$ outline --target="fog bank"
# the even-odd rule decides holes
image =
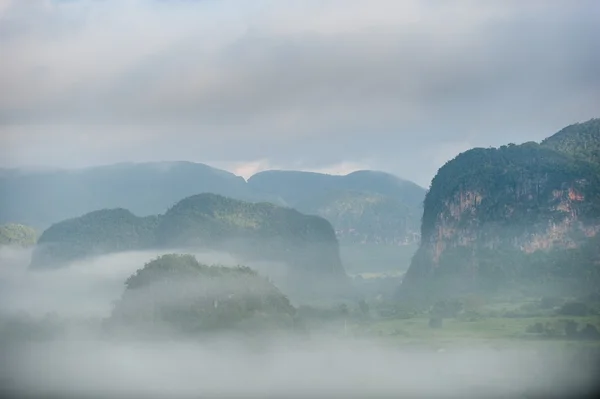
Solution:
[[[125,279],[160,253],[142,252],[115,254],[79,262],[63,269],[35,272],[26,270],[31,251],[1,248],[0,256],[0,393],[7,397],[58,397],[62,398],[115,397],[173,398],[186,397],[370,397],[459,397],[463,398],[540,396],[549,397],[572,397],[593,390],[598,371],[595,354],[552,350],[528,344],[500,350],[487,347],[477,347],[469,342],[462,346],[452,345],[441,351],[391,344],[376,338],[364,339],[312,330],[309,337],[272,334],[257,340],[244,341],[226,334],[215,338],[192,341],[180,339],[136,340],[121,338],[100,333],[100,321],[110,314],[112,304],[123,292]],[[54,313],[64,328],[54,335],[31,335],[27,329],[36,329],[36,323],[20,325],[5,315],[23,312],[40,319],[48,313]],[[200,262],[235,264],[235,258],[219,253],[196,253]],[[73,329],[71,322],[84,319],[96,320],[85,329]],[[6,334],[12,328],[17,334]]]

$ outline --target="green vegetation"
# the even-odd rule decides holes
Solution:
[[[288,269],[285,278],[277,282],[292,295],[296,295],[296,290],[301,290],[308,295],[348,295],[349,283],[340,259],[337,239],[331,225],[322,217],[305,215],[295,210],[266,203],[249,203],[213,194],[199,194],[180,201],[161,216],[137,217],[127,210],[119,209],[97,211],[53,225],[42,234],[32,259],[31,268],[58,267],[77,259],[107,253],[154,248],[183,248],[213,250],[229,252],[247,261],[271,261],[284,263]]]
[[[583,123],[577,123],[566,127],[552,136],[542,141],[542,145],[555,150],[566,153],[578,158],[600,165],[600,118],[596,118]]]
[[[422,227],[422,235],[426,240],[432,235],[439,217],[448,217],[445,202],[460,200],[456,197],[471,191],[476,192],[482,197],[476,205],[476,214],[463,213],[456,224],[468,225],[476,217],[476,224],[510,221],[510,225],[522,228],[550,219],[559,220],[564,217],[564,212],[551,206],[560,199],[554,197],[554,191],[572,187],[577,188],[587,201],[580,206],[581,218],[592,218],[600,216],[600,175],[595,167],[586,162],[576,160],[569,156],[533,143],[527,143],[520,145],[511,145],[491,149],[476,148],[460,154],[441,168],[432,181],[430,189],[425,197]]]
[[[67,220],[52,226],[41,234],[32,259],[32,267],[58,267],[68,262],[89,256],[107,253],[151,248],[155,243],[155,231],[159,222],[159,216],[139,217],[124,209],[113,209],[92,212],[81,217]]]
[[[531,142],[520,145],[511,144],[497,148],[475,148],[460,154],[442,167],[432,181],[430,189],[426,194],[421,228],[422,244],[416,253],[400,289],[400,295],[432,299],[474,290],[495,291],[509,288],[562,293],[593,289],[600,281],[600,238],[598,232],[600,225],[600,169],[583,152],[600,146],[597,119],[585,123],[571,126],[539,144]]]
[[[35,245],[37,241],[38,235],[37,231],[30,227],[18,224],[6,224],[0,226],[0,246],[5,245],[14,245],[24,247],[29,247]]]
[[[343,176],[330,175],[306,172],[286,171],[268,171],[255,174],[247,182],[255,191],[279,198],[285,203],[305,213],[321,215],[332,223],[341,242],[349,244],[372,244],[393,245],[418,242],[419,237],[418,228],[422,211],[422,201],[426,191],[417,185],[382,172],[360,171]]]
[[[75,170],[24,172],[16,170],[0,170],[0,223],[18,221],[42,230],[59,221],[77,217],[96,210],[122,208],[142,216],[161,214],[176,201],[201,193],[212,193],[244,201],[260,201],[293,207],[304,213],[320,215],[332,222],[341,240],[349,242],[393,243],[418,240],[419,223],[425,190],[415,184],[382,172],[362,171],[340,176],[301,172],[263,172],[254,176],[247,182],[239,176],[201,164],[186,162],[158,162],[152,163],[130,164],[126,163]]]
[[[109,320],[110,328],[129,329],[146,334],[174,333],[193,336],[226,330],[246,333],[262,331],[272,332],[277,329],[292,331],[299,328],[295,318],[296,310],[285,296],[274,285],[247,267],[238,267],[210,266],[201,264],[191,255],[168,254],[161,256],[146,265],[125,281],[126,288],[122,297],[116,304]]]
[[[413,244],[418,242],[421,212],[420,207],[410,206],[398,199],[388,196],[371,192],[349,191],[334,191],[301,203],[296,206],[306,213],[319,215],[330,221],[335,228],[340,242],[350,244],[374,244],[385,246]]]

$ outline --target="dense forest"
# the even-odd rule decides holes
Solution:
[[[570,126],[539,144],[532,142],[517,145],[511,144],[496,148],[475,148],[460,154],[439,169],[425,198],[421,229],[422,243],[414,257],[401,288],[400,292],[419,291],[444,295],[471,289],[486,289],[513,286],[523,283],[540,285],[552,281],[552,287],[562,284],[565,289],[589,289],[600,280],[599,256],[592,249],[598,244],[597,237],[600,231],[600,168],[591,160],[589,151],[600,143],[600,124],[595,120]],[[423,284],[436,287],[430,290],[423,290]]]
[[[163,215],[139,217],[124,209],[101,210],[55,224],[43,232],[34,251],[31,264],[32,269],[44,269],[64,266],[73,261],[97,255],[133,250],[186,248],[199,251],[204,250],[227,252],[247,261],[266,261],[281,265],[272,267],[281,272],[282,278],[278,282],[293,294],[300,289],[307,295],[315,294],[340,295],[349,293],[349,283],[340,259],[339,247],[332,225],[321,217],[302,214],[296,210],[267,203],[253,203],[240,201],[214,194],[200,194],[180,200]]]
[[[179,336],[195,336],[226,331],[242,333],[265,332],[275,333],[280,330],[288,332],[298,329],[296,318],[296,310],[287,298],[274,285],[251,269],[242,266],[234,267],[201,264],[191,255],[166,254],[152,260],[125,281],[125,292],[116,304],[106,325],[114,332],[140,334],[148,336],[164,334],[172,338]]]

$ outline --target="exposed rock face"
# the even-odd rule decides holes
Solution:
[[[527,277],[533,280],[554,277],[564,272],[565,265],[549,266],[543,271],[531,267],[531,261],[547,254],[580,249],[594,239],[600,231],[600,173],[597,165],[534,143],[504,146],[498,149],[473,149],[459,155],[441,168],[432,182],[431,188],[426,196],[421,230],[422,236],[421,246],[415,255],[400,290],[404,293],[420,291],[428,295],[457,293],[462,290],[495,286]],[[586,271],[586,276],[576,274],[570,277],[582,280],[591,277]],[[582,269],[592,271],[595,266],[591,263]]]

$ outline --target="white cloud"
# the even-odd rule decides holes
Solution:
[[[53,164],[72,165],[145,160],[177,159],[230,164],[266,163],[287,169],[298,164],[313,170],[369,160],[368,167],[386,169],[426,185],[443,160],[423,153],[438,153],[466,142],[483,145],[544,138],[567,124],[597,116],[600,99],[600,58],[595,50],[600,29],[594,18],[595,2],[489,1],[458,0],[454,1],[339,0],[288,2],[269,0],[243,1],[56,1],[31,0],[0,3],[0,139],[4,164]]]

